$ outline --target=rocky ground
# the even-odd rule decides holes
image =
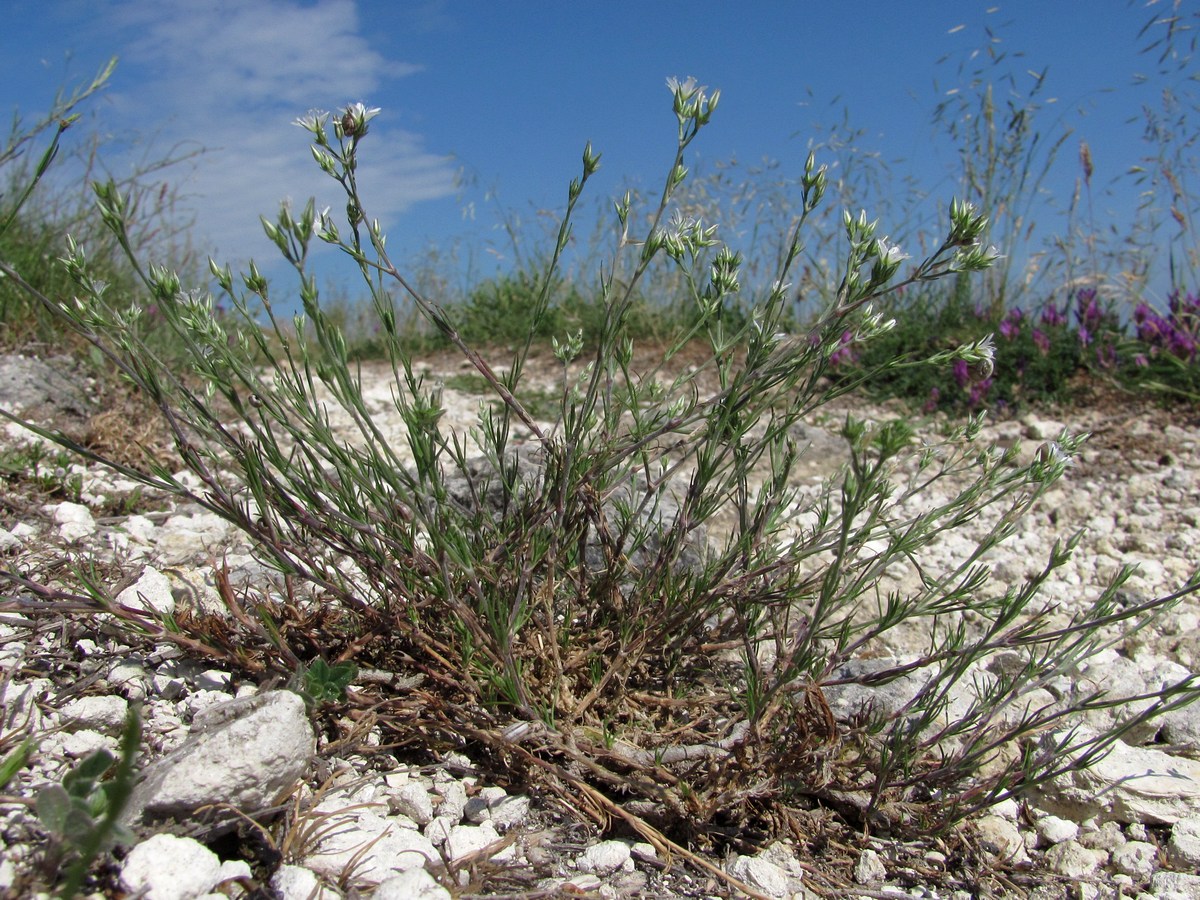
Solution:
[[[436,898],[483,895],[633,897],[726,896],[731,888],[722,871],[764,897],[1200,897],[1200,709],[1180,709],[1125,739],[1093,771],[1061,777],[1037,796],[1003,803],[949,839],[898,841],[828,830],[805,846],[784,840],[753,854],[684,860],[618,829],[602,836],[581,814],[550,794],[529,793],[466,752],[390,750],[352,703],[316,720],[297,694],[148,634],[136,635],[109,617],[75,614],[68,599],[49,609],[19,579],[78,584],[81,572],[124,604],[178,616],[226,615],[218,559],[239,584],[271,585],[275,577],[223,521],[199,509],[145,493],[119,475],[47,452],[30,469],[30,434],[13,424],[0,436],[0,567],[19,578],[0,586],[0,754],[13,754],[26,736],[36,736],[36,750],[0,791],[0,892],[20,898],[44,889],[55,846],[39,820],[33,798],[99,747],[115,752],[128,704],[140,704],[144,721],[140,776],[125,817],[138,839],[100,868],[93,888],[107,896],[190,898],[202,896]],[[1122,602],[1134,603],[1178,590],[1200,561],[1200,418],[1194,409],[1164,409],[1110,397],[987,424],[985,441],[1034,449],[1067,426],[1094,434],[1069,474],[1016,535],[988,559],[1001,582],[1017,582],[1041,567],[1054,541],[1086,527],[1079,549],[1047,592],[1067,613],[1096,595],[1123,563],[1137,562],[1141,572],[1125,586]],[[1125,635],[1058,689],[1065,693],[1101,686],[1118,696],[1141,693],[1184,678],[1200,665],[1200,600],[1191,595],[1146,631]],[[0,407],[73,429],[94,446],[115,430],[77,373],[12,356],[0,362]],[[455,378],[464,373],[450,360],[432,360],[430,366],[446,379],[447,419],[460,425],[473,421],[480,399]],[[846,404],[805,432],[815,449],[806,476],[816,485],[839,462],[831,433]],[[969,546],[987,520],[957,530],[944,541],[947,555]],[[382,416],[391,407],[387,385],[381,378],[370,399]],[[900,411],[855,403],[856,412],[873,419]],[[1116,713],[1101,710],[1086,726],[1105,729]],[[120,435],[138,427],[132,412],[121,412]],[[388,675],[363,671],[363,684]],[[905,655],[902,639],[887,652]]]

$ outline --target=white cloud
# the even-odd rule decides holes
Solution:
[[[234,261],[248,257],[269,258],[273,251],[259,227],[259,214],[274,218],[281,200],[291,197],[300,205],[310,194],[336,210],[345,205],[338,186],[315,167],[307,148],[306,133],[291,122],[312,108],[333,110],[357,100],[385,108],[363,144],[360,181],[370,216],[391,221],[414,203],[452,194],[455,170],[448,158],[426,151],[420,136],[394,126],[402,111],[387,108],[392,82],[420,70],[418,66],[385,58],[365,39],[354,0],[320,0],[316,4],[282,0],[225,0],[163,3],[159,0],[119,0],[110,7],[110,22],[125,39],[110,109],[131,131],[154,132],[156,147],[203,145],[207,150],[189,171],[174,170],[188,206],[195,210],[195,248]]]

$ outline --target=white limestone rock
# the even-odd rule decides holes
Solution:
[[[1070,677],[1070,696],[1082,698],[1102,689],[1110,699],[1151,694],[1183,681],[1191,675],[1189,669],[1170,660],[1146,654],[1132,658],[1109,648],[1079,663],[1078,671]],[[1163,731],[1168,743],[1185,745],[1193,743],[1200,737],[1200,711],[1193,706],[1171,711],[1159,717],[1133,727],[1122,737],[1130,745],[1139,745],[1154,740],[1159,731]],[[1101,707],[1084,714],[1082,721],[1094,731],[1101,732],[1125,723],[1153,704],[1152,698],[1135,702]]]
[[[8,554],[17,552],[24,546],[22,541],[14,532],[4,529],[0,529],[0,554]]]
[[[1148,880],[1157,869],[1157,846],[1151,843],[1142,841],[1130,841],[1112,851],[1110,864],[1119,873],[1128,875],[1136,879],[1143,880]]]
[[[167,564],[172,566],[193,561],[229,543],[231,527],[228,522],[213,513],[195,513],[197,514],[171,516],[156,533],[156,549]]]
[[[228,881],[233,881],[241,879],[251,879],[253,875],[248,862],[241,860],[222,860],[218,876],[218,886]],[[218,892],[218,896],[226,896],[222,893]]]
[[[496,786],[489,786],[481,789],[477,795],[468,799],[464,808],[464,816],[468,821],[478,824],[492,819],[494,807],[506,799],[508,795],[504,788]]]
[[[41,746],[44,752],[54,748],[67,757],[73,759],[81,759],[99,750],[103,750],[115,755],[119,749],[116,737],[87,729],[71,733],[61,733],[49,736]]]
[[[1033,792],[1036,805],[1049,812],[1076,821],[1094,817],[1103,820],[1165,824],[1200,815],[1200,762],[1149,748],[1131,746],[1116,740],[1111,752],[1089,769],[1063,773]]]
[[[175,611],[175,601],[169,578],[155,568],[147,566],[134,584],[119,593],[116,598],[117,603],[131,608],[157,612],[168,616]]]
[[[1102,851],[1086,848],[1076,841],[1065,841],[1050,848],[1045,854],[1045,863],[1049,869],[1059,875],[1075,880],[1091,878],[1108,859],[1108,854]]]
[[[196,567],[181,565],[172,568],[168,574],[177,602],[194,612],[228,618],[232,615],[230,610],[216,588],[215,581],[211,567]],[[225,563],[232,568],[230,557],[226,554]],[[230,571],[231,580],[236,573]]]
[[[335,891],[323,885],[316,874],[311,870],[302,866],[284,864],[278,869],[270,880],[270,886],[279,896],[281,900],[332,900],[340,895]]]
[[[1021,422],[1026,437],[1033,441],[1057,440],[1067,428],[1064,424],[1055,420],[1045,419],[1032,415],[1027,415]]]
[[[828,686],[823,689],[829,706],[836,719],[841,722],[848,721],[865,709],[870,709],[881,715],[887,715],[900,709],[910,702],[925,685],[927,678],[920,673],[909,673],[895,678],[883,684],[857,684],[854,679],[865,679],[877,672],[900,667],[910,661],[902,658],[882,657],[850,660],[836,670],[834,677],[846,683]]]
[[[1094,818],[1084,821],[1077,841],[1082,845],[1091,849],[1101,850],[1110,853],[1127,842],[1127,838],[1119,823],[1115,821],[1098,821]]]
[[[433,802],[428,792],[420,782],[410,781],[398,787],[389,791],[394,810],[408,817],[421,826],[428,825],[434,818]]]
[[[860,854],[854,869],[854,879],[857,884],[864,885],[881,882],[887,879],[887,869],[879,855],[874,849],[866,848]]]
[[[449,819],[456,823],[460,822],[463,818],[467,802],[467,797],[464,785],[460,781],[454,780],[435,785],[435,790],[441,795],[442,800],[436,807],[436,813],[438,817]]]
[[[379,884],[372,896],[373,900],[451,900],[451,893],[439,884],[424,868],[415,868],[389,878]]]
[[[654,845],[647,842],[636,842],[631,845],[631,855],[634,859],[650,863],[656,863],[659,859],[658,852]]]
[[[10,728],[19,724],[27,728],[30,733],[38,733],[45,728],[45,717],[41,709],[40,702],[54,686],[50,680],[45,678],[35,678],[23,683],[0,679],[0,704],[3,708],[3,724]]]
[[[466,821],[475,824],[479,824],[490,819],[490,811],[486,799],[479,796],[468,798],[464,807],[463,815]]]
[[[154,537],[157,532],[157,528],[152,520],[143,515],[132,515],[127,518],[117,527],[119,532],[124,535],[133,543],[145,546],[153,543]]]
[[[603,881],[597,876],[590,873],[581,873],[556,885],[564,896],[584,894],[590,894],[599,890],[603,887]]]
[[[84,728],[107,733],[119,733],[123,728],[128,710],[128,702],[122,697],[110,695],[106,696],[90,696],[77,698],[64,703],[58,710],[59,718],[70,727]]]
[[[1162,740],[1170,745],[1186,747],[1193,751],[1200,752],[1200,704],[1194,703],[1167,712],[1152,722],[1160,729]]]
[[[132,893],[144,892],[145,900],[191,900],[210,891],[221,881],[221,862],[214,852],[193,839],[164,833],[154,836],[136,845],[129,853],[122,865],[120,880],[123,888]]]
[[[43,358],[18,354],[0,354],[0,408],[23,413],[36,413],[39,419],[51,419],[65,415],[84,416],[94,411],[94,404],[88,393],[92,380],[83,376],[76,363],[67,356],[60,355]],[[15,422],[9,427],[20,427]],[[41,441],[39,436],[32,440]]]
[[[437,850],[429,840],[413,829],[404,827],[389,817],[380,816],[362,809],[347,808],[345,812],[322,819],[322,827],[328,829],[314,851],[301,860],[304,866],[333,881],[339,880],[352,863],[355,878],[377,883],[408,869],[440,864],[441,858]]]
[[[1046,815],[1037,819],[1035,823],[1035,830],[1042,843],[1046,845],[1052,845],[1075,839],[1079,836],[1079,825],[1072,821],[1053,815]]]
[[[110,687],[118,691],[127,698],[134,701],[145,700],[152,692],[152,675],[145,667],[140,657],[132,655],[114,662],[106,676],[106,680]]]
[[[432,844],[439,847],[444,845],[448,838],[452,829],[457,825],[456,821],[448,817],[436,816],[425,827],[423,833]]]
[[[456,825],[451,828],[445,842],[445,849],[451,861],[458,861],[479,852],[501,840],[500,836],[490,822],[486,821],[479,825]]]
[[[232,683],[232,675],[228,672],[216,669],[206,669],[195,676],[192,680],[192,685],[195,690],[218,693],[223,693],[230,690]]]
[[[613,840],[605,840],[590,847],[577,858],[577,864],[580,871],[592,873],[600,877],[605,877],[621,869],[631,862],[631,850],[629,845],[621,841]]]
[[[980,839],[993,847],[997,856],[1001,859],[1015,863],[1023,863],[1029,859],[1024,838],[1021,832],[1013,821],[998,815],[987,815],[978,820],[976,827]]]
[[[490,807],[490,819],[492,823],[499,831],[503,832],[519,826],[528,819],[530,811],[530,799],[522,796],[506,796]]]
[[[193,817],[198,809],[216,804],[249,812],[273,804],[282,793],[292,788],[306,769],[314,751],[315,740],[302,697],[289,691],[273,691],[209,708],[195,718],[188,741],[167,756],[146,768],[135,788],[124,818],[127,823],[149,825],[157,820]]]
[[[730,875],[774,898],[783,898],[791,896],[790,882],[786,872],[776,864],[760,858],[738,855],[727,869]]]
[[[1150,885],[1150,893],[1158,900],[1200,900],[1200,875],[1173,872],[1159,871],[1152,877]]]
[[[66,543],[75,543],[95,533],[97,525],[89,509],[85,505],[69,502],[62,502],[52,507],[52,517],[59,530],[59,534]]]
[[[1200,870],[1200,817],[1190,817],[1176,821],[1172,827],[1167,846],[1168,858],[1176,868]]]

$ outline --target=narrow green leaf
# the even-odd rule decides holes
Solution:
[[[0,789],[4,789],[21,769],[25,766],[36,744],[33,738],[25,738],[0,764]]]

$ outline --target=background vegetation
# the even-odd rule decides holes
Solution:
[[[941,375],[917,369],[868,389],[928,409],[987,409],[1001,415],[1034,403],[1060,401],[1076,377],[1127,390],[1196,400],[1197,276],[1195,112],[1200,101],[1200,80],[1193,71],[1195,22],[1176,6],[1168,13],[1156,9],[1140,35],[1144,57],[1171,86],[1142,104],[1146,151],[1122,176],[1137,183],[1142,202],[1123,232],[1095,226],[1091,150],[1047,101],[1051,89],[1047,70],[1029,69],[1024,59],[989,30],[977,54],[937,63],[934,83],[943,94],[930,120],[958,155],[957,196],[990,213],[986,240],[1004,254],[997,265],[972,282],[965,277],[895,296],[890,308],[898,327],[868,352],[850,342],[835,362],[850,378],[897,351],[919,358],[990,333],[997,336],[998,370],[985,384],[966,383],[961,372]],[[534,312],[546,303],[533,331],[535,342],[581,329],[587,346],[596,342],[605,313],[589,282],[611,249],[611,200],[582,197],[575,211],[575,225],[547,283],[546,272],[557,234],[552,210],[524,222],[512,211],[500,211],[513,268],[490,278],[462,281],[464,246],[431,248],[406,264],[416,286],[446,306],[464,338],[475,345],[515,346],[529,334]],[[0,212],[11,222],[0,237],[0,254],[51,296],[71,289],[57,260],[68,232],[84,245],[109,284],[136,302],[140,285],[111,237],[91,214],[87,183],[104,173],[102,143],[93,136],[76,152],[84,163],[84,178],[72,188],[38,184],[33,147],[104,86],[107,70],[86,86],[56,98],[51,111],[31,124],[16,119],[0,156],[4,184]],[[827,203],[807,216],[801,261],[794,271],[785,327],[800,334],[837,292],[841,276],[835,261],[846,249],[840,211],[870,206],[893,230],[891,239],[912,254],[927,253],[945,213],[918,185],[898,179],[847,114],[808,142],[829,173]],[[722,234],[736,237],[745,290],[721,312],[732,324],[767,291],[797,217],[802,178],[769,161],[749,167],[732,159],[690,176],[672,198],[679,215],[721,224]],[[196,274],[199,267],[168,174],[187,157],[166,155],[117,180],[133,206],[130,240],[138,253],[153,247],[182,272]],[[666,344],[695,324],[687,283],[710,262],[700,253],[689,272],[663,267],[643,274],[635,290],[632,327],[637,338]],[[0,281],[0,340],[6,347],[57,346],[67,337],[27,296]],[[369,301],[348,284],[327,285],[324,304],[360,359],[384,353]],[[413,347],[445,350],[445,340],[401,295],[396,311]],[[1068,197],[1047,196],[1047,175],[1073,155],[1077,166],[1076,190]],[[1170,280],[1166,297],[1145,291],[1157,265],[1165,258]],[[626,199],[634,217],[649,214],[656,199],[632,190]],[[152,303],[143,322],[148,337],[161,332]],[[1066,223],[1049,233],[1041,215]],[[611,277],[623,284],[632,270],[618,268]]]

